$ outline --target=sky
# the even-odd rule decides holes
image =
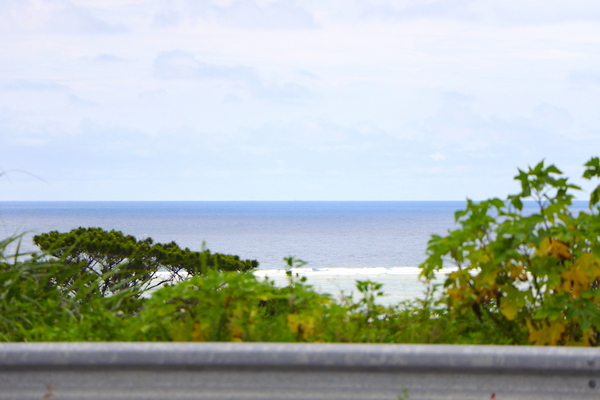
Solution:
[[[191,0],[1,0],[0,5],[0,170],[6,172],[0,179],[0,200],[458,200],[503,197],[519,189],[512,177],[521,169],[545,159],[579,183],[585,161],[600,153],[600,7],[597,0]]]

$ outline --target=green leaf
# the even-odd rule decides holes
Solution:
[[[585,164],[586,170],[584,171],[583,176],[586,179],[590,179],[594,177],[600,177],[600,158],[597,157],[593,157]]]
[[[527,301],[527,292],[522,292],[512,286],[504,286],[505,295],[502,299],[500,308],[503,315],[509,320],[513,320],[516,316],[519,311],[526,305]]]
[[[589,202],[591,207],[597,204],[600,200],[600,186],[598,186],[591,192],[590,196],[590,200]]]

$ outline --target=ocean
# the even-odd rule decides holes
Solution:
[[[140,238],[152,237],[155,242],[175,242],[183,247],[198,251],[204,245],[213,252],[238,255],[244,259],[257,259],[260,264],[257,276],[270,278],[282,286],[286,282],[284,257],[293,256],[307,262],[306,266],[295,270],[318,290],[337,296],[353,293],[356,280],[370,280],[381,283],[386,296],[379,302],[389,304],[421,296],[424,288],[417,278],[419,264],[424,261],[427,243],[432,234],[444,234],[454,226],[454,212],[464,207],[465,203],[460,201],[390,201],[346,202],[342,201],[226,202],[0,202],[0,228],[5,236],[24,233],[23,250],[31,250],[35,248],[31,241],[33,234],[57,230],[63,232],[79,227],[100,227],[107,230],[115,229]]]

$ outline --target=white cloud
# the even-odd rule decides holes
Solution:
[[[122,23],[112,23],[104,20],[94,15],[94,10],[87,7],[77,5],[67,0],[27,0],[23,1],[7,0],[0,7],[0,19],[3,30],[8,31],[42,31],[65,34],[107,34],[122,33],[128,31]]]
[[[436,161],[441,161],[446,159],[446,156],[442,153],[432,153],[434,154],[430,154],[429,157]]]
[[[14,81],[3,84],[2,87],[5,90],[23,91],[42,92],[64,92],[69,90],[70,88],[66,85],[55,82],[49,81],[35,81],[23,79],[19,79]]]
[[[568,74],[568,78],[574,89],[584,89],[595,88],[600,87],[600,68],[594,71],[572,71]]]
[[[140,5],[151,3],[147,0],[72,0],[72,3],[81,6],[100,8],[115,9],[119,10],[125,7],[131,6]]]
[[[5,0],[0,3],[0,63],[2,70],[0,105],[0,155],[3,167],[25,169],[62,185],[51,198],[88,199],[149,199],[167,195],[174,199],[455,199],[505,194],[516,167],[533,164],[543,158],[560,166],[582,164],[600,145],[597,99],[600,82],[596,48],[600,45],[595,1],[448,1],[268,0]],[[5,199],[21,197],[17,188],[2,193]],[[50,199],[38,191],[29,199]]]
[[[140,93],[139,92],[138,98],[153,101],[161,101],[165,99],[168,94],[168,92],[164,89],[154,89],[150,90],[146,90]]]
[[[299,69],[295,71],[301,76],[314,80],[320,80],[320,78],[315,74],[309,71],[303,70],[304,69]]]
[[[300,6],[293,0],[283,0],[264,2],[259,3],[252,0],[235,0],[224,2],[205,0],[199,1],[187,0],[187,8],[196,16],[204,19],[213,20],[238,28],[247,29],[281,29],[285,30],[310,29],[317,27],[313,14],[305,8]]]
[[[252,68],[241,66],[229,67],[204,63],[198,60],[192,54],[179,50],[174,51],[161,52],[156,58],[154,62],[154,72],[156,76],[162,79],[181,79],[185,80],[190,79],[214,79],[249,82],[254,82],[259,80],[258,75]]]
[[[424,122],[424,129],[429,132],[438,140],[453,142],[463,142],[466,140],[473,140],[473,136],[482,130],[485,124],[481,117],[474,112],[467,96],[456,93],[445,94],[445,100],[436,115],[427,118]]]
[[[54,0],[57,5],[49,16],[47,23],[47,28],[51,31],[59,33],[73,34],[108,34],[123,33],[127,31],[124,25],[120,23],[111,23],[94,16],[89,10],[65,0]]]
[[[183,19],[180,12],[172,9],[169,9],[161,11],[155,13],[152,20],[152,26],[156,28],[167,28],[177,26]]]
[[[67,96],[70,103],[75,106],[80,107],[98,107],[100,104],[97,102],[82,98],[73,94],[68,94]]]
[[[470,0],[380,0],[366,2],[357,0],[337,4],[337,9],[328,12],[339,17],[365,20],[406,21],[425,19],[450,19],[472,23],[490,23],[500,25],[520,25],[553,24],[569,21],[596,21],[600,19],[600,10],[596,1],[592,0],[577,0],[566,2],[559,0],[531,0],[526,2],[518,0],[488,0],[484,1]]]
[[[225,66],[206,63],[199,61],[193,55],[180,50],[175,51],[161,52],[154,61],[154,72],[155,76],[162,79],[179,80],[211,80],[228,82],[234,85],[241,84],[255,97],[268,100],[279,101],[290,101],[306,99],[312,97],[310,90],[299,84],[288,82],[282,84],[264,83],[255,69],[245,66]]]
[[[103,54],[99,54],[93,58],[93,61],[101,63],[108,63],[123,62],[127,60],[123,58],[115,55],[102,53]]]
[[[533,109],[532,126],[536,128],[548,131],[567,132],[573,127],[573,118],[571,114],[567,109],[547,104],[540,104]]]

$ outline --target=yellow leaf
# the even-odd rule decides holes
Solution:
[[[542,240],[538,250],[538,255],[547,256],[553,257],[562,260],[570,259],[572,256],[569,251],[569,245],[557,239],[547,237]]]
[[[300,325],[300,319],[298,315],[296,314],[289,314],[287,317],[287,321],[288,327],[292,333],[297,333]]]
[[[574,265],[574,267],[578,268],[586,272],[589,278],[589,282],[600,278],[600,260],[590,253],[584,253],[579,257]]]
[[[491,288],[484,288],[479,290],[477,294],[476,299],[477,302],[484,301],[488,301],[496,298],[498,293],[497,288],[495,285]]]
[[[463,292],[461,289],[454,287],[455,288],[451,288],[447,289],[447,293],[450,298],[451,299],[457,301],[463,300],[464,296],[463,297]]]
[[[561,273],[561,277],[563,280],[562,287],[565,292],[569,292],[573,297],[578,298],[580,297],[580,293],[582,289],[586,289],[589,285],[588,276],[586,272],[580,268],[573,267],[572,269],[565,271]]]
[[[536,251],[536,254],[540,256],[543,256],[548,255],[548,250],[550,246],[551,242],[551,239],[547,237],[543,239],[538,248]]]
[[[596,331],[592,326],[591,328],[584,332],[583,337],[583,343],[584,345],[593,346],[597,346]]]
[[[479,273],[474,279],[475,285],[480,286],[486,286],[490,287],[495,286],[497,276],[500,271],[499,269],[493,270],[487,269]]]
[[[297,314],[289,314],[287,317],[288,327],[292,333],[296,334],[303,339],[306,340],[314,333],[315,325],[315,319],[313,316],[307,315],[302,316]]]
[[[192,336],[192,341],[196,342],[200,342],[204,341],[204,336],[202,328],[200,323],[196,321],[193,325]]]
[[[538,330],[530,330],[529,335],[529,340],[535,345],[557,345],[562,338],[562,336],[565,331],[564,325],[556,321],[554,322],[548,323],[542,328]]]
[[[527,276],[524,272],[524,266],[520,264],[516,265],[512,264],[508,264],[508,273],[510,278],[513,279],[518,279],[522,281],[526,281],[527,280]]]
[[[242,339],[244,335],[244,333],[242,329],[236,324],[231,322],[230,327],[230,332],[232,336],[232,340],[237,341],[243,341]]]
[[[550,246],[549,251],[549,255],[562,260],[570,259],[572,256],[569,251],[569,246],[565,243],[561,241],[554,239],[556,240],[552,240],[552,244]]]
[[[513,320],[517,314],[520,308],[518,305],[513,302],[503,301],[501,304],[501,310],[504,316],[509,320]]]

